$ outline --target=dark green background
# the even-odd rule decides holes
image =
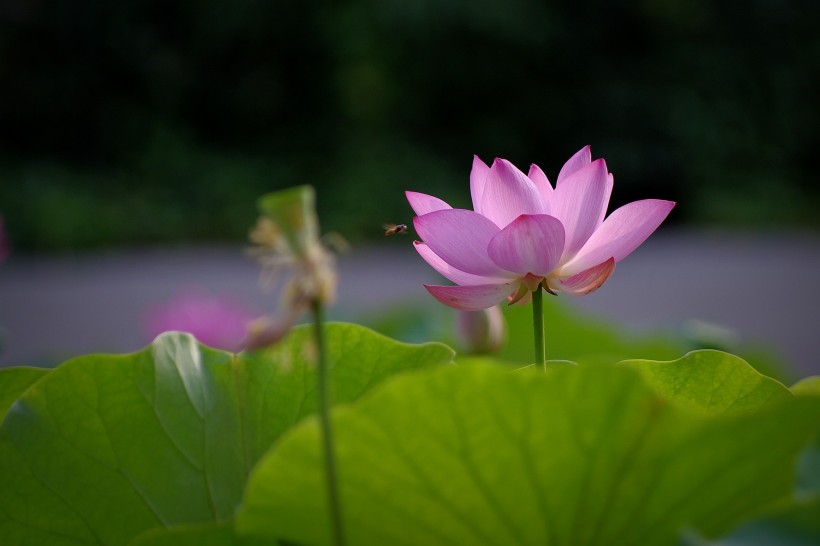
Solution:
[[[752,227],[817,227],[820,196],[812,168],[820,119],[820,3],[813,0],[664,0],[562,2],[526,0],[358,0],[335,2],[239,0],[137,1],[82,0],[62,1],[5,0],[0,7],[0,209],[17,250],[69,249],[130,243],[242,240],[255,215],[254,199],[264,192],[306,182],[317,186],[323,225],[354,239],[379,236],[382,222],[408,222],[411,216],[402,190],[414,189],[442,196],[456,206],[468,206],[468,175],[472,156],[508,158],[525,170],[534,161],[553,179],[564,160],[586,143],[607,161],[617,180],[613,205],[648,196],[680,201],[670,221]]]

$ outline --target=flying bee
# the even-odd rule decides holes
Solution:
[[[404,233],[408,230],[408,226],[405,224],[384,224],[383,227],[385,230],[384,236],[391,236]]]

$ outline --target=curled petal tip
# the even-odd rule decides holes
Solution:
[[[419,216],[432,212],[440,210],[450,209],[452,208],[449,204],[442,200],[433,196],[418,192],[412,191],[406,191],[405,194],[410,205],[414,212]]]
[[[561,184],[564,179],[586,166],[591,162],[591,155],[590,146],[588,145],[579,150],[564,164],[559,173],[555,184]]]
[[[505,299],[515,289],[512,283],[466,286],[451,286],[423,285],[428,292],[439,301],[451,307],[464,311],[478,311],[498,304]]]
[[[576,296],[585,295],[595,291],[605,283],[614,271],[616,262],[614,257],[611,257],[604,262],[599,264],[568,278],[562,279],[557,282],[557,288],[566,294]]]
[[[476,154],[474,154],[473,157],[473,167],[480,166],[487,168],[487,166],[485,162]]]

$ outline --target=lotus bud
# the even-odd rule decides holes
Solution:
[[[502,347],[506,339],[506,326],[503,314],[499,306],[494,306],[478,311],[462,311],[458,313],[457,324],[457,332],[462,345],[468,353],[477,354],[488,354],[498,352]]]

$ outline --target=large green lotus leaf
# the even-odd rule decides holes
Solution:
[[[553,544],[672,544],[681,530],[689,526],[708,536],[719,534],[791,493],[795,459],[820,419],[820,399],[789,396],[751,411],[716,414],[692,410],[688,400],[663,395],[647,385],[639,373],[625,366],[569,366],[554,368],[548,373],[514,373],[479,364],[426,371],[391,379],[351,406],[335,408],[333,418],[346,534],[350,545]],[[253,472],[237,522],[239,536],[292,541],[303,544],[328,544],[328,522],[317,423],[312,419],[290,431],[262,461]]]
[[[303,417],[315,412],[317,400],[315,394],[316,383],[314,346],[310,327],[301,327],[294,330],[286,341],[267,351],[241,355],[244,375],[238,382],[246,416],[248,448],[255,462],[282,433]],[[332,323],[327,325],[326,335],[328,364],[330,371],[330,396],[335,403],[345,403],[356,399],[369,388],[393,374],[402,371],[444,364],[452,361],[454,354],[450,348],[440,343],[409,344],[397,342],[366,328],[354,324]]]
[[[124,356],[94,355],[68,361],[29,387],[10,409],[0,430],[0,545],[123,544],[150,528],[223,521],[232,516],[241,498],[247,476],[261,454],[288,428],[315,408],[313,343],[308,330],[302,327],[273,350],[238,356],[201,346],[185,334],[164,334],[142,352]],[[332,324],[326,327],[333,399],[347,403],[393,372],[449,362],[453,351],[439,344],[412,346],[398,343],[356,325]]]
[[[677,360],[665,362],[645,360],[629,360],[619,363],[639,371],[650,386],[661,395],[693,408],[711,413],[720,413],[726,411],[740,411],[758,408],[772,402],[792,397],[788,388],[777,381],[759,373],[741,358],[724,352],[712,350],[701,350],[691,352]]]
[[[10,368],[0,369],[0,421],[1,423],[9,408],[28,388],[50,372],[49,369],[29,367],[14,367]]]
[[[798,462],[796,488],[796,495],[792,502],[779,507],[762,519],[753,521],[742,526],[720,542],[699,542],[698,544],[714,546],[807,546],[820,544],[820,477],[820,434],[817,434],[813,444],[803,451]],[[820,396],[820,377],[811,377],[802,380],[790,388],[796,396]]]

